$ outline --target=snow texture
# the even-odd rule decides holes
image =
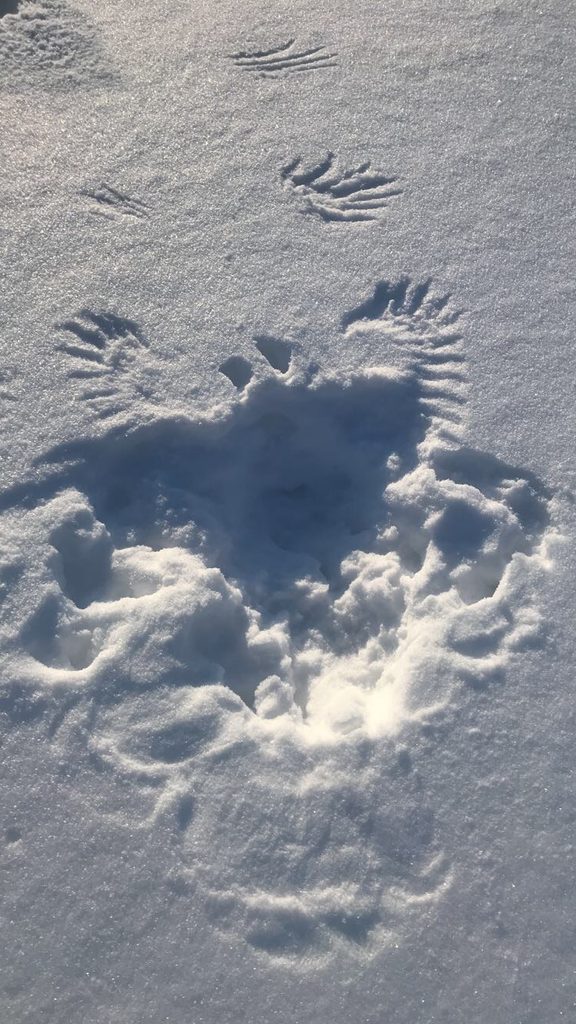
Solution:
[[[568,972],[573,924],[560,908],[575,821],[558,778],[571,775],[571,594],[566,539],[574,525],[569,465],[572,394],[554,371],[568,368],[564,249],[546,278],[529,263],[546,229],[538,218],[548,104],[538,95],[544,81],[560,96],[553,8],[412,3],[388,14],[368,0],[355,8],[299,2],[193,5],[16,0],[0,4],[0,105],[12,164],[3,185],[7,283],[1,321],[0,410],[4,465],[0,489],[0,713],[3,774],[3,1016],[17,1024],[46,1021],[199,1024],[242,1020],[411,1024],[552,1024],[566,1018],[575,992]],[[518,213],[519,159],[536,137],[540,147],[521,172],[526,211]],[[510,75],[510,49],[526,80],[524,94]],[[562,120],[554,137],[563,153],[568,130]]]

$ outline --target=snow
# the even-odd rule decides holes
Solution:
[[[0,508],[2,846],[2,1016],[14,1023],[222,1024],[240,1020],[414,1024],[552,1024],[574,1013],[573,779],[574,419],[571,319],[573,116],[568,104],[574,25],[568,5],[431,1],[397,5],[290,0],[205,3],[24,0],[0,4],[0,98],[6,171],[0,184],[5,281],[0,318],[0,414],[3,463]]]

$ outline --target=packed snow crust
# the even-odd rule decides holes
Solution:
[[[0,493],[3,806],[3,1011],[10,1022],[318,1021],[552,1024],[573,1007],[572,896],[564,902],[573,837],[570,673],[574,600],[570,559],[573,390],[569,369],[567,185],[553,203],[545,189],[568,154],[569,114],[560,103],[574,24],[561,6],[410,3],[389,11],[374,3],[204,4],[21,0],[0,5],[0,102],[9,172],[1,184],[6,261],[0,377],[4,470]]]

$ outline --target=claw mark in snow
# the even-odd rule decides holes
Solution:
[[[398,178],[384,175],[371,167],[371,163],[367,162],[352,170],[340,170],[334,154],[329,152],[326,158],[308,170],[304,168],[302,160],[298,157],[283,169],[282,176],[285,186],[305,201],[305,209],[328,221],[367,222],[381,219],[390,199],[402,194],[403,189],[394,186]]]
[[[283,45],[269,50],[241,51],[230,55],[236,66],[266,77],[276,77],[285,73],[305,72],[329,68],[336,66],[336,53],[328,51],[324,45],[305,49],[299,49],[295,39],[291,39]]]

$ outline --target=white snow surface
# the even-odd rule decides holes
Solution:
[[[0,0],[0,190],[3,285],[0,309],[0,508],[1,1020],[11,1024],[463,1024],[560,1024],[576,1014],[574,714],[575,521],[574,256],[574,7],[563,2],[411,0],[398,4],[312,0],[148,0]]]

